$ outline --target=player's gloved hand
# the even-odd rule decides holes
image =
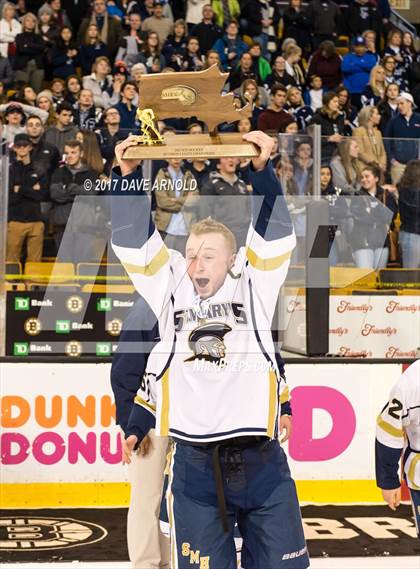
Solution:
[[[382,489],[382,494],[385,501],[392,510],[395,511],[398,506],[400,505],[401,499],[401,487],[398,488],[389,490],[386,489]]]
[[[132,146],[137,146],[138,144],[137,136],[131,134],[129,137],[115,146],[115,154],[119,167],[120,167],[122,176],[125,176],[131,174],[137,168],[141,161],[142,160],[133,160],[123,159],[124,151],[128,148]]]
[[[291,416],[287,415],[281,415],[279,421],[279,437],[280,437],[284,434],[283,438],[280,439],[280,442],[283,443],[290,439],[292,428],[292,423]]]
[[[265,133],[261,131],[252,131],[243,135],[243,139],[254,144],[260,148],[260,155],[252,159],[252,164],[255,170],[256,171],[263,170],[265,167],[269,159],[275,145],[275,141],[269,136]]]
[[[131,435],[126,439],[122,439],[122,460],[123,464],[130,464],[131,462],[131,455],[138,441],[138,439],[136,435]]]

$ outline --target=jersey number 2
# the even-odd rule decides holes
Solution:
[[[390,416],[397,420],[400,420],[400,416],[397,413],[401,411],[403,407],[401,402],[398,400],[394,398],[391,403],[393,404],[389,407],[389,408],[388,412]]]

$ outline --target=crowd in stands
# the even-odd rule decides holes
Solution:
[[[418,38],[391,26],[389,0],[289,0],[288,5],[278,0],[83,0],[64,3],[60,0],[1,0],[0,5],[0,141],[10,149],[7,259],[39,261],[46,256],[59,255],[59,260],[79,261],[100,260],[108,234],[108,200],[85,189],[110,177],[115,145],[129,134],[140,132],[136,114],[142,75],[165,72],[202,71],[215,64],[228,75],[225,90],[234,92],[237,107],[250,103],[253,115],[234,124],[220,124],[220,130],[243,132],[260,129],[276,137],[279,142],[272,160],[288,197],[298,239],[294,262],[303,261],[306,223],[304,198],[313,194],[313,148],[310,134],[312,125],[320,125],[322,139],[320,192],[328,199],[332,219],[337,223],[330,228],[330,263],[353,263],[360,267],[385,267],[389,261],[410,268],[420,268],[420,113],[420,56]],[[172,181],[175,189],[154,195],[156,225],[171,246],[181,250],[193,215],[211,215],[234,229],[240,246],[246,237],[249,186],[246,160],[227,158],[214,163],[206,160],[154,162],[152,177]],[[206,126],[195,119],[172,118],[158,124],[165,137],[180,132],[202,133]],[[244,195],[242,206],[231,206],[229,198]],[[346,251],[343,237],[347,237],[352,249]],[[193,192],[189,186],[194,179],[198,182]]]

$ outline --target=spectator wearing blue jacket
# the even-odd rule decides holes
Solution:
[[[342,66],[342,70],[344,77],[344,84],[351,96],[352,104],[358,108],[361,108],[361,95],[366,85],[369,81],[370,71],[376,64],[376,57],[371,53],[367,51],[365,41],[363,37],[357,36],[353,43],[353,52],[348,54],[343,57]]]
[[[149,434],[150,440],[148,453],[141,447],[138,452],[132,455],[128,470],[128,475],[131,485],[130,505],[127,520],[127,541],[130,560],[133,567],[153,567],[157,566],[167,569],[170,564],[170,554],[169,539],[160,532],[158,514],[161,502],[164,480],[164,472],[169,440],[165,437],[156,437],[152,429]],[[149,354],[160,338],[157,320],[153,312],[143,298],[139,296],[125,320],[119,341],[118,348],[114,355],[111,371],[111,384],[114,394],[116,406],[116,421],[125,433],[131,410],[145,370]]]
[[[237,22],[231,21],[226,28],[226,32],[223,37],[217,40],[212,48],[219,53],[220,59],[224,70],[229,71],[236,67],[243,53],[248,52],[248,46],[240,37],[238,33],[239,32]]]
[[[137,87],[135,83],[131,81],[127,81],[122,87],[121,92],[121,99],[119,103],[115,105],[120,115],[121,119],[120,124],[120,128],[125,129],[132,129],[136,128],[137,124],[136,119],[136,106],[134,106],[133,101],[137,93]]]
[[[413,97],[410,93],[402,92],[398,98],[398,108],[399,114],[389,122],[385,131],[386,143],[386,147],[391,168],[391,175],[392,183],[395,185],[399,182],[409,161],[419,159],[420,155],[420,114],[414,112],[415,106]]]

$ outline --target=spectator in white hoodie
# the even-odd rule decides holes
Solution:
[[[16,35],[22,32],[22,28],[21,23],[15,18],[16,12],[16,5],[10,2],[6,2],[3,6],[2,11],[2,16],[0,20],[0,54],[6,58],[14,55],[13,50]]]

